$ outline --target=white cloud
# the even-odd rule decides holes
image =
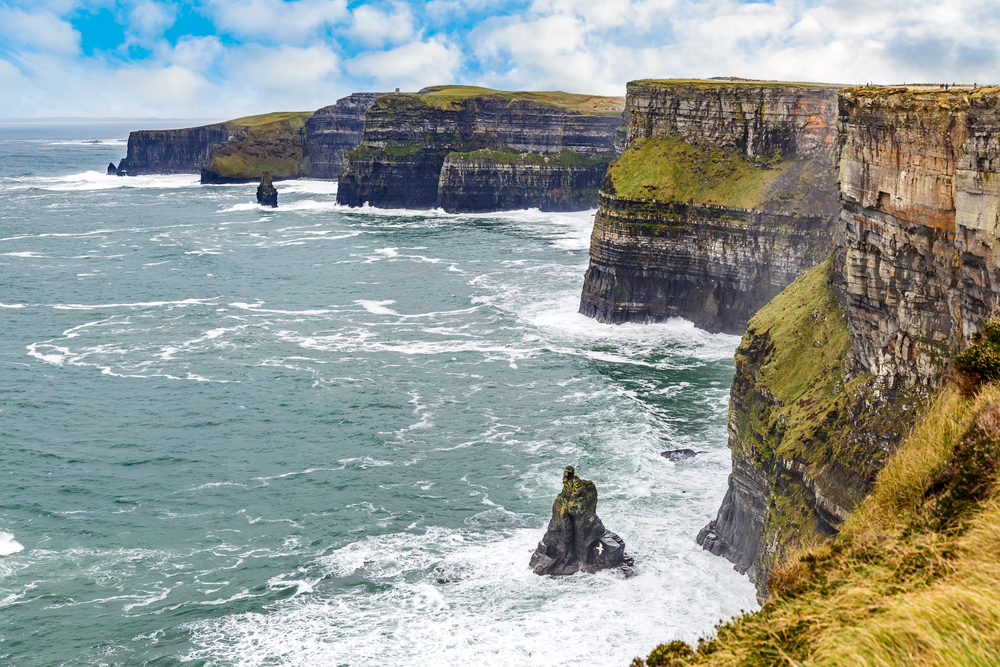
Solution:
[[[272,42],[303,43],[320,32],[345,20],[348,16],[346,0],[294,0],[286,2],[282,0],[215,0],[207,5],[208,12],[215,18],[215,24],[222,30],[241,37],[250,37]]]
[[[65,54],[72,54],[79,51],[80,35],[70,24],[48,10],[42,10],[29,13],[19,8],[0,4],[0,36],[14,44],[34,50]]]
[[[453,45],[437,38],[422,42],[413,42],[386,51],[362,53],[346,63],[347,70],[356,77],[375,81],[377,89],[390,90],[398,87],[404,90],[414,90],[430,85],[454,82],[462,62],[461,52]]]
[[[164,31],[175,23],[177,16],[177,10],[176,6],[159,2],[143,1],[134,5],[129,9],[127,29],[131,36],[137,41],[143,42],[152,39],[158,39]]]
[[[414,19],[411,11],[408,6],[396,3],[389,11],[384,11],[369,5],[362,5],[352,10],[352,21],[348,37],[369,46],[382,46],[386,44],[395,44],[410,40],[415,36]]]

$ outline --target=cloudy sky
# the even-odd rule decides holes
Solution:
[[[222,118],[280,109],[312,110],[359,90],[415,90],[428,85],[455,82],[509,89],[548,89],[622,95],[626,81],[638,78],[733,76],[835,82],[1000,81],[1000,4],[993,0],[778,0],[752,3],[735,0],[432,0],[428,2],[323,0],[202,0],[194,2],[147,0],[0,0],[0,117],[44,117],[48,116]]]

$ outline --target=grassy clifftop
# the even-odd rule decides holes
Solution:
[[[444,85],[427,88],[418,96],[429,105],[444,109],[458,109],[467,100],[477,97],[497,97],[513,101],[526,101],[590,115],[616,115],[621,113],[624,108],[624,98],[567,93],[559,91],[505,91],[473,86],[451,85]]]
[[[839,84],[834,84],[810,82],[797,82],[741,79],[734,78],[728,79],[647,79],[632,81],[629,85],[647,86],[667,88],[672,88],[682,86],[687,86],[705,89],[730,88],[794,88],[817,89],[836,89],[844,87]]]
[[[710,204],[749,209],[760,206],[771,183],[788,169],[790,162],[778,160],[766,166],[751,163],[738,150],[727,154],[719,147],[695,147],[676,135],[654,137],[635,144],[611,165],[609,173],[616,195],[636,199],[653,199],[669,201],[690,201],[701,204]]]
[[[293,177],[299,175],[302,159],[302,140],[299,132],[313,112],[275,112],[231,120],[225,123],[227,128],[245,134],[240,140],[222,145],[213,150],[209,170],[224,178],[259,178],[264,171],[268,171],[275,177]]]

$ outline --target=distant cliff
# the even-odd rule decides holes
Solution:
[[[335,104],[317,110],[305,124],[305,139],[302,172],[304,176],[322,179],[339,179],[345,154],[360,144],[364,128],[365,113],[382,93],[356,93],[338,100]]]
[[[201,127],[174,130],[138,131],[130,133],[127,154],[117,167],[132,175],[179,173],[202,174],[202,182],[211,183],[257,181],[266,170],[276,178],[304,177],[335,179],[339,177],[344,153],[360,144],[364,123],[364,113],[380,93],[356,93],[316,112],[279,112],[247,117]]]
[[[538,206],[544,210],[580,210],[596,205],[596,193],[609,160],[614,156],[614,138],[620,122],[621,99],[557,93],[516,93],[461,86],[438,86],[413,94],[397,94],[380,97],[367,113],[362,145],[347,154],[337,201],[351,206],[369,205],[388,208],[443,208],[449,211],[487,211]]]
[[[710,331],[743,332],[750,317],[799,274],[822,261],[832,247],[834,224],[839,210],[832,150],[836,133],[836,87],[821,85],[766,82],[668,80],[631,82],[627,87],[625,153],[612,164],[603,185],[591,243],[591,258],[581,298],[581,313],[605,322],[657,322],[679,315]]]
[[[1000,189],[995,174],[1000,162],[1000,89],[950,90],[875,87],[846,89],[840,93],[837,141],[841,210],[835,248],[830,259],[795,282],[753,318],[737,352],[729,421],[733,466],[729,488],[716,520],[698,537],[705,547],[732,560],[741,571],[749,571],[765,594],[768,572],[798,546],[813,544],[836,532],[871,489],[877,474],[909,428],[929,391],[940,386],[945,369],[1000,300],[1000,275],[997,270]]]

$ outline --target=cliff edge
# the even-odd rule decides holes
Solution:
[[[689,80],[645,80],[628,83],[625,113],[625,152],[610,165],[600,196],[579,312],[604,322],[659,322],[679,315],[707,330],[742,334],[750,317],[798,275],[822,261],[830,250],[839,209],[833,155],[836,132],[837,88],[829,85],[747,81]]]
[[[512,92],[465,86],[435,86],[413,94],[392,94],[379,97],[367,112],[362,144],[346,154],[337,202],[351,206],[423,209],[440,207],[450,212],[479,212],[535,207],[545,210],[582,210],[596,205],[597,193],[609,161],[615,154],[615,135],[619,125],[623,99],[552,92]]]

